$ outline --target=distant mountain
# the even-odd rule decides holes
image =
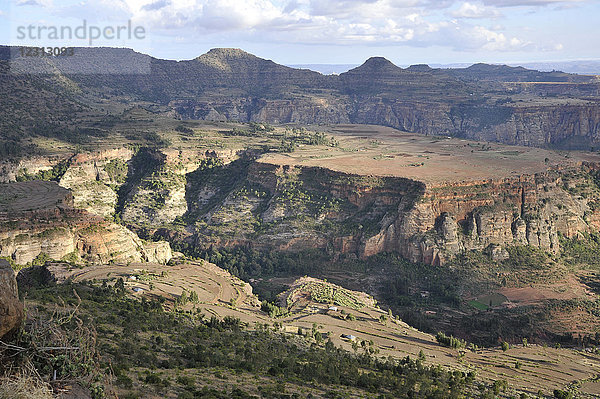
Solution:
[[[542,72],[561,71],[566,73],[579,74],[591,74],[600,75],[600,60],[585,60],[581,61],[553,61],[543,62],[507,63],[506,65],[514,67],[523,67],[529,69],[537,70]],[[343,73],[358,66],[355,64],[293,64],[288,66],[301,69],[308,69],[319,72],[326,75]],[[453,68],[467,68],[474,64],[464,63],[443,64],[435,63],[433,64],[425,65],[432,68],[439,68],[444,69]],[[406,66],[411,68],[419,65]]]
[[[558,61],[552,62],[542,62],[522,63],[521,66],[531,69],[536,69],[542,71],[551,71],[556,70],[569,73],[584,74],[591,74],[600,75],[600,60],[583,60],[579,61],[566,61],[562,62]]]
[[[298,69],[307,69],[318,72],[322,74],[327,75],[340,74],[345,72],[358,66],[357,64],[292,64],[287,66]]]
[[[101,118],[126,104],[149,103],[185,119],[256,121],[276,123],[359,123],[384,125],[422,134],[455,136],[516,144],[570,148],[600,147],[600,81],[597,77],[555,72],[542,72],[525,68],[502,65],[477,64],[464,68],[434,68],[418,64],[402,69],[383,57],[372,57],[359,66],[337,75],[326,75],[310,70],[287,67],[237,49],[214,49],[192,60],[181,61],[161,60],[126,49],[102,48],[77,48],[72,57],[22,57],[7,47],[0,47],[0,78],[8,94],[3,96],[0,127],[6,126],[1,135],[40,134],[36,126],[43,125],[44,134],[51,135],[56,127],[74,126],[72,119],[84,114],[86,118]],[[23,97],[22,87],[41,90],[37,96]]]

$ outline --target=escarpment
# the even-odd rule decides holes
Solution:
[[[39,258],[43,261],[49,259],[93,263],[155,261],[165,263],[170,259],[171,253],[169,248],[155,244],[146,245],[132,232],[125,227],[83,210],[75,208],[71,191],[59,186],[56,182],[30,181],[26,182],[0,184],[0,256],[12,259],[16,264],[23,265],[34,261]]]
[[[406,178],[351,175],[322,168],[272,164],[258,161],[249,166],[246,180],[225,195],[222,200],[206,213],[202,223],[196,225],[197,245],[237,246],[241,245],[280,250],[297,250],[319,247],[336,254],[344,253],[364,257],[383,252],[397,252],[414,262],[441,264],[460,252],[473,249],[494,251],[495,256],[502,257],[508,245],[532,245],[554,253],[560,250],[560,236],[573,237],[582,232],[597,231],[600,213],[596,204],[598,192],[596,164],[585,164],[562,170],[490,180],[440,183],[425,183]],[[219,189],[208,185],[201,191],[209,197]]]
[[[493,104],[454,103],[426,100],[408,100],[401,98],[387,99],[355,96],[350,98],[333,101],[327,99],[255,100],[222,100],[216,101],[175,100],[170,104],[182,117],[214,121],[234,121],[270,123],[331,124],[347,123],[389,126],[400,130],[434,136],[443,135],[510,144],[548,148],[581,149],[598,148],[600,144],[600,107],[597,102],[576,104],[538,105],[518,104],[497,106]]]
[[[342,149],[336,157],[326,148],[330,161],[274,154],[257,157],[251,153],[203,150],[183,155],[182,151],[141,149],[136,152],[116,150],[72,157],[59,182],[70,191],[52,182],[28,182],[4,184],[2,193],[6,206],[1,213],[0,256],[8,256],[21,265],[30,262],[43,254],[52,259],[75,258],[93,262],[168,261],[172,255],[167,243],[145,244],[128,228],[109,219],[114,213],[130,228],[147,236],[156,235],[199,248],[247,246],[261,250],[296,251],[319,248],[336,257],[342,255],[363,258],[383,252],[395,252],[414,262],[442,264],[461,252],[472,250],[486,251],[498,259],[505,257],[507,246],[530,245],[555,253],[560,251],[561,238],[600,230],[600,162],[583,160],[594,156],[582,154],[580,160],[568,161],[559,154],[513,147],[490,148],[486,145],[451,139],[424,143],[426,151],[421,151],[410,135],[396,137],[394,132],[389,132],[399,147],[414,154],[396,153],[394,147],[385,147],[394,154],[379,159],[368,152],[351,157],[351,165]],[[451,157],[447,151],[461,151],[471,155],[468,163],[458,155]],[[372,136],[370,144],[377,155],[380,136]],[[476,175],[468,172],[478,165],[488,167]],[[496,172],[485,164],[490,162],[503,169]],[[510,158],[523,167],[511,166]],[[110,197],[102,193],[111,190]]]
[[[96,126],[109,126],[114,115],[107,116],[104,103],[95,110],[84,110],[77,100],[97,97],[100,91],[113,106],[125,102],[151,104],[165,114],[183,119],[218,121],[319,124],[353,123],[382,125],[425,135],[441,135],[529,146],[571,149],[591,149],[600,146],[600,81],[597,77],[558,72],[543,72],[500,65],[477,64],[467,68],[439,69],[419,65],[403,69],[382,57],[371,57],[360,66],[339,75],[323,75],[310,70],[289,68],[236,49],[214,49],[196,59],[179,62],[157,59],[127,49],[79,48],[76,55],[67,59],[16,59],[11,64],[44,73],[29,75],[0,74],[10,95],[3,100],[6,121],[11,120],[11,115],[22,113],[35,116],[36,124],[25,120],[20,128],[25,137],[37,135],[37,126],[42,121],[53,127],[50,132],[64,132],[67,127],[48,117],[60,111],[62,119],[78,118],[85,121],[93,114],[99,120]],[[68,126],[70,133],[77,136],[99,131]],[[43,101],[23,102],[23,92],[35,93]],[[0,72],[9,69],[8,60],[0,59]],[[82,70],[94,71],[98,69],[104,73],[75,73]],[[101,200],[109,204],[111,200],[108,195]],[[132,69],[139,73],[121,74]],[[15,126],[5,125],[8,132]],[[70,82],[67,86],[56,82]]]

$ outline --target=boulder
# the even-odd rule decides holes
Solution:
[[[23,321],[24,315],[23,305],[18,298],[17,284],[14,271],[8,262],[4,260],[0,260],[0,339],[2,339],[19,328]]]
[[[145,245],[144,249],[146,256],[146,261],[154,263],[158,263],[165,264],[169,262],[172,257],[172,253],[171,248],[169,243],[164,241],[160,241],[158,242],[153,242]]]

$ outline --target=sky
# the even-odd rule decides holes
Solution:
[[[600,0],[271,0],[0,0],[0,44],[43,46],[95,46],[128,47],[159,58],[182,60],[194,58],[216,47],[235,47],[282,64],[360,64],[372,56],[384,56],[398,65],[491,62],[519,62],[600,59]],[[73,37],[79,26],[79,38]]]

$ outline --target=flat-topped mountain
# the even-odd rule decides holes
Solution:
[[[372,57],[360,66],[339,75],[324,75],[310,70],[290,68],[236,49],[214,49],[192,60],[180,61],[161,60],[126,49],[100,48],[76,48],[71,57],[23,57],[17,48],[2,47],[0,53],[0,81],[9,94],[4,97],[0,125],[4,137],[43,134],[81,137],[91,133],[83,127],[96,128],[91,121],[119,115],[127,105],[143,104],[154,107],[157,112],[192,119],[316,124],[327,123],[351,123],[383,125],[421,134],[452,136],[522,145],[559,148],[594,149],[600,145],[600,81],[597,77],[576,75],[559,72],[540,72],[519,67],[479,64],[460,69],[437,69],[419,65],[403,69],[382,57]],[[66,118],[76,118],[81,131],[76,134],[62,121]],[[14,124],[9,122],[23,110],[35,118]],[[23,91],[38,92],[34,98],[24,99]],[[46,112],[50,104],[54,112]]]

